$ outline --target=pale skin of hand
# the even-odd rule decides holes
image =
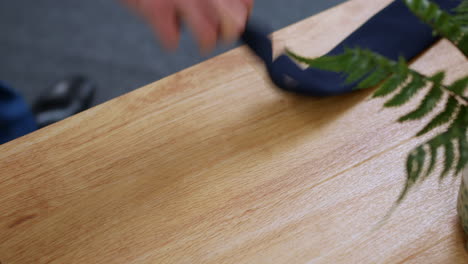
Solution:
[[[165,47],[169,49],[175,49],[178,45],[180,34],[180,26],[182,21],[186,23],[195,36],[202,52],[206,53],[212,50],[220,39],[227,43],[235,41],[244,30],[249,15],[253,6],[253,0],[123,0],[127,3],[146,19],[154,29],[159,38]]]

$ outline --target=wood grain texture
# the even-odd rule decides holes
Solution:
[[[355,263],[467,263],[468,259],[455,209],[458,180],[450,180],[440,183],[432,178],[417,188],[380,229],[373,231],[395,201],[404,183],[404,161],[407,152],[425,139],[412,137],[425,121],[402,124],[394,122],[399,115],[416,105],[414,101],[404,109],[382,110],[382,101],[369,99],[370,91],[357,92],[346,96],[327,98],[299,98],[277,91],[267,80],[262,65],[244,48],[239,48],[80,114],[0,147],[0,263]],[[322,55],[390,1],[353,0],[277,32],[273,37],[277,53],[285,46],[303,54],[313,56]],[[451,81],[468,71],[468,62],[450,43],[441,41],[417,60],[412,67],[429,74],[446,68]]]

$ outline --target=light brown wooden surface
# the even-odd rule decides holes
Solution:
[[[386,224],[375,232],[371,232],[395,201],[404,183],[404,162],[407,152],[423,140],[412,138],[423,122],[398,124],[393,121],[407,109],[382,110],[382,100],[369,100],[370,90],[333,98],[298,98],[279,92],[268,82],[262,65],[244,48],[239,48],[54,125],[0,147],[0,263],[364,263],[468,263],[455,210],[458,180],[449,180],[440,184],[435,178],[425,182],[396,211]],[[353,0],[276,33],[274,37],[277,52],[286,46],[305,55],[315,56],[323,54],[390,1]],[[450,81],[468,71],[467,61],[448,43],[443,40],[416,61],[412,67],[429,74],[441,69],[448,69]]]

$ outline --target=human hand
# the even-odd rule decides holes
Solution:
[[[215,47],[219,38],[226,42],[230,42],[235,41],[244,30],[248,17],[253,6],[253,0],[123,0],[127,3],[147,19],[166,48],[175,49],[179,43],[181,21],[185,22],[194,34],[199,44],[201,51],[206,53]]]

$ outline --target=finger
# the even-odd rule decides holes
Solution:
[[[243,3],[237,0],[213,0],[217,11],[220,22],[221,33],[223,41],[228,42],[232,42],[236,40],[240,34],[244,31],[245,25],[249,11],[247,6]]]
[[[141,11],[154,29],[159,38],[163,44],[167,49],[173,49],[177,48],[179,40],[180,32],[180,24],[177,17],[176,8],[174,4],[170,1],[146,0],[141,0],[143,1],[140,6]]]
[[[249,17],[253,9],[254,4],[254,0],[241,0],[242,3],[247,7],[248,11],[248,15]]]
[[[179,5],[179,11],[181,14],[182,19],[186,22],[188,26],[194,34],[200,46],[201,52],[206,53],[212,50],[216,46],[217,38],[217,30],[218,26],[216,20],[208,14],[206,9],[196,1],[183,1],[183,4]]]

